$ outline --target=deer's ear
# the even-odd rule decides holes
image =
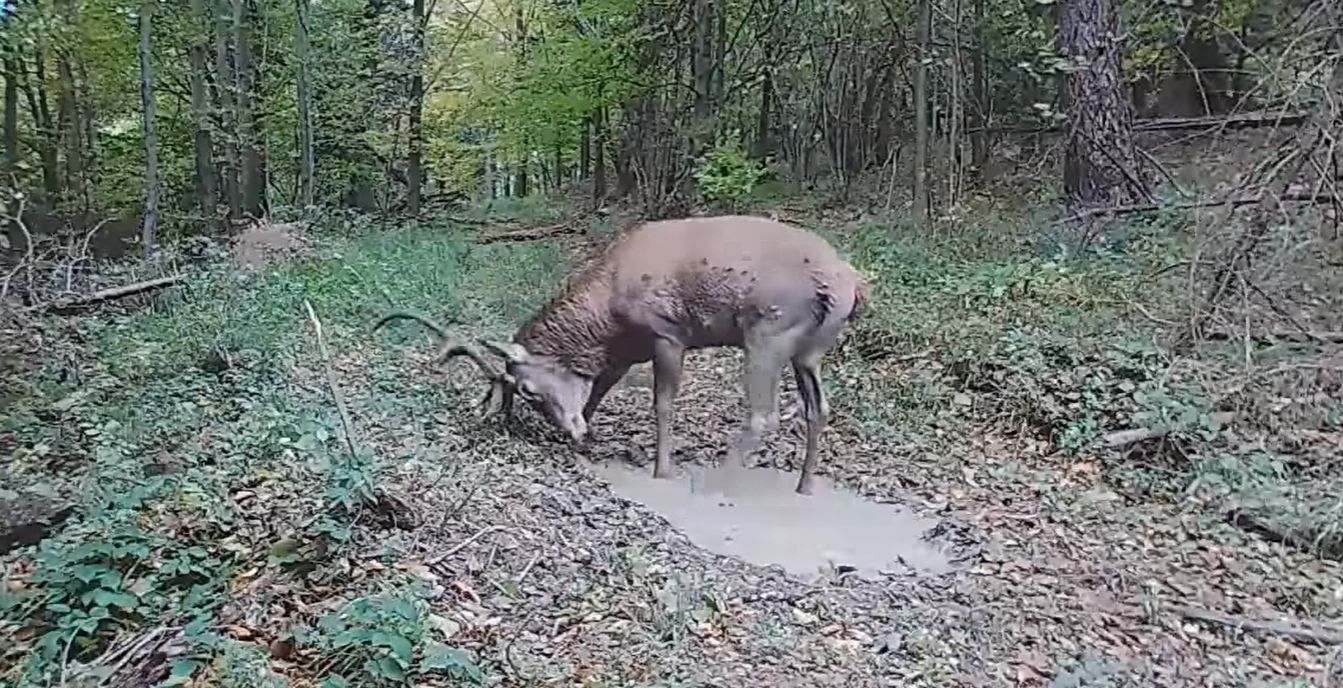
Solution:
[[[481,341],[482,345],[492,352],[510,362],[511,363],[520,363],[526,361],[529,355],[525,348],[521,345],[515,342],[505,342]]]

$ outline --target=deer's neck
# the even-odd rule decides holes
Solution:
[[[586,377],[595,377],[605,368],[610,357],[609,347],[617,335],[616,328],[608,303],[601,289],[585,288],[566,292],[550,302],[530,321],[519,330],[514,340],[525,347],[530,354],[551,357],[573,372]]]

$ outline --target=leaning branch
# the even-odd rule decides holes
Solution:
[[[340,387],[336,379],[329,352],[324,339],[322,325],[309,301],[304,298],[304,305],[313,328],[327,383],[333,396],[342,425],[343,432],[348,450],[351,456],[357,455],[354,427]]]

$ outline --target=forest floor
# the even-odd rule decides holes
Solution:
[[[821,472],[870,501],[899,504],[938,524],[925,535],[952,560],[947,572],[893,571],[874,580],[834,570],[804,577],[706,552],[641,505],[617,498],[583,461],[644,461],[652,443],[651,392],[639,383],[619,386],[602,406],[591,451],[581,457],[526,413],[512,429],[471,417],[481,382],[468,364],[432,371],[427,337],[407,326],[370,336],[373,315],[391,305],[419,308],[470,334],[505,335],[560,283],[573,249],[606,236],[598,225],[561,238],[476,244],[469,235],[553,225],[555,217],[336,232],[302,241],[264,239],[286,255],[272,265],[249,249],[244,271],[223,250],[190,268],[186,285],[146,303],[119,303],[87,317],[41,316],[8,330],[4,498],[68,509],[38,547],[16,547],[4,556],[0,666],[15,685],[151,685],[167,676],[178,685],[277,685],[894,686],[1308,686],[1343,682],[1343,571],[1337,546],[1342,477],[1338,345],[1298,347],[1271,362],[1298,375],[1296,392],[1264,392],[1251,374],[1214,376],[1241,356],[1235,349],[1179,359],[1153,342],[1152,318],[1165,320],[1150,266],[1112,257],[1068,265],[1023,248],[954,240],[935,247],[902,237],[898,221],[833,216],[811,209],[776,211],[825,230],[877,285],[873,312],[827,363],[834,418],[823,440]],[[677,408],[678,464],[714,464],[739,421],[735,351],[693,353]],[[769,439],[759,461],[795,468],[799,435],[790,425]],[[1136,427],[1162,430],[1123,452],[1096,448],[1107,433]],[[1226,397],[1250,423],[1228,429]],[[985,217],[986,233],[1006,234],[1004,216]],[[1300,397],[1312,400],[1312,413],[1287,409]],[[1323,519],[1313,530],[1273,524]]]

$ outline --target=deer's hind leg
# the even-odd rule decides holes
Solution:
[[[826,425],[829,411],[828,404],[821,382],[821,357],[838,340],[838,333],[821,331],[792,357],[792,366],[802,403],[806,427],[805,451],[796,492],[800,494],[811,494],[813,487],[813,475],[818,461],[819,439]]]
[[[728,462],[739,467],[744,467],[748,456],[758,448],[764,434],[777,425],[779,416],[777,406],[779,376],[783,365],[790,360],[795,345],[802,333],[795,331],[787,331],[773,336],[756,337],[746,343],[743,377],[743,383],[746,406],[746,420],[727,457]]]

